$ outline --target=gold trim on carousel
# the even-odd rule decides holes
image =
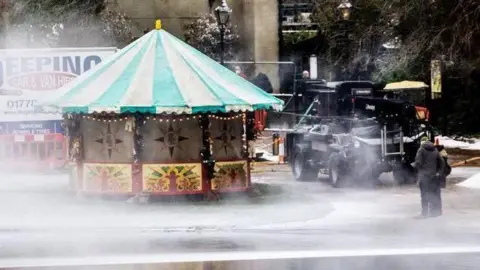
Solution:
[[[166,122],[180,122],[192,120],[196,120],[200,117],[195,115],[196,116],[191,116],[175,118],[168,118],[152,117],[148,116],[145,118],[149,121]]]
[[[199,119],[199,115],[195,115],[191,116],[177,118],[155,117],[148,116],[147,115],[146,120],[150,121],[165,122],[180,122]],[[95,121],[104,122],[117,122],[126,121],[130,118],[128,117],[118,117],[111,119],[102,118],[91,116],[85,116],[85,115],[81,117],[84,119]],[[209,118],[218,120],[225,121],[240,119],[241,118],[245,123],[246,117],[247,116],[243,113],[235,116],[227,117],[222,117],[214,115],[208,115]]]
[[[238,119],[243,117],[244,114],[238,114],[238,115],[230,117],[222,117],[214,115],[208,115],[209,118],[219,120],[225,121]]]
[[[112,119],[99,118],[91,116],[82,116],[83,119],[92,120],[90,121],[107,122],[118,122],[127,121],[128,119],[128,117],[119,117]]]

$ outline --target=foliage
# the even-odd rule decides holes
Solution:
[[[480,131],[479,119],[480,111],[480,89],[478,83],[473,83],[468,77],[472,69],[480,64],[480,6],[476,0],[352,0],[351,18],[347,21],[341,20],[338,8],[340,0],[315,0],[317,4],[312,18],[318,25],[328,44],[327,57],[330,66],[344,65],[348,67],[350,79],[357,79],[358,70],[365,70],[366,59],[371,59],[375,64],[372,79],[388,81],[411,80],[430,81],[430,60],[441,59],[446,65],[443,86],[443,101],[435,101],[433,116],[442,127],[443,132],[462,132],[471,133]]]
[[[187,23],[184,27],[184,34],[186,42],[208,56],[214,59],[220,59],[220,29],[218,24],[214,15],[210,14],[207,14],[190,23]],[[231,25],[227,25],[224,38],[225,42],[225,60],[232,60],[236,58],[237,48],[238,50],[239,35],[237,34],[236,27]]]
[[[308,31],[300,31],[296,32],[291,32],[283,33],[283,37],[285,45],[286,46],[288,47],[291,44],[296,44],[305,40],[312,38],[317,34],[316,32]]]
[[[338,6],[339,0],[317,0],[316,10],[313,17],[331,44],[335,46],[339,37],[342,37],[342,31],[348,32],[349,38],[348,49],[353,52],[349,59],[353,59],[361,55],[370,55],[377,59],[388,58],[389,64],[380,65],[379,75],[389,77],[388,73],[407,69],[409,74],[414,74],[424,78],[429,76],[428,62],[433,57],[444,55],[450,60],[459,65],[467,66],[468,62],[480,58],[480,53],[477,49],[480,42],[480,6],[476,0],[428,0],[423,1],[411,0],[352,0],[351,23],[343,30],[339,26],[346,24],[340,20]],[[381,46],[397,37],[400,45],[397,49],[389,50]],[[333,62],[337,61],[338,55],[333,55]],[[390,51],[388,57],[385,56],[385,51]],[[414,65],[420,61],[421,65]]]
[[[108,7],[110,3],[105,0],[16,0],[9,3],[8,11],[9,13],[11,28],[9,35],[14,40],[18,40],[15,46],[42,47],[72,47],[95,46],[116,46],[121,47],[127,44],[132,38],[132,22],[123,14],[119,13]]]

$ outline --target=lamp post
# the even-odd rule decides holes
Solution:
[[[228,24],[232,10],[227,6],[226,0],[222,0],[222,1],[221,5],[216,8],[215,9],[215,14],[220,31],[220,44],[221,48],[220,61],[222,65],[224,65],[225,43],[225,39],[224,41],[226,26]]]
[[[352,4],[347,0],[342,0],[342,1],[337,8],[340,13],[341,22],[339,22],[340,30],[343,32],[341,36],[341,43],[340,47],[342,48],[341,53],[342,60],[340,61],[342,66],[340,70],[341,74],[341,80],[347,79],[348,72],[348,68],[347,68],[350,56],[349,49],[350,51],[350,44],[349,27],[351,14]]]
[[[341,13],[342,19],[345,20],[349,20],[350,18],[351,13],[352,5],[348,0],[342,0],[342,2],[337,8]]]

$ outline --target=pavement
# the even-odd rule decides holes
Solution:
[[[252,199],[245,197],[224,200],[218,203],[189,202],[175,203],[156,203],[148,205],[129,204],[122,200],[109,200],[96,198],[76,197],[67,192],[67,180],[65,175],[4,174],[0,178],[0,267],[16,267],[32,265],[54,265],[60,263],[95,264],[107,260],[115,263],[130,257],[130,264],[142,257],[145,263],[154,257],[154,262],[196,258],[202,254],[203,258],[234,258],[238,256],[265,258],[273,252],[278,259],[287,254],[331,253],[327,258],[337,254],[351,254],[365,252],[384,252],[388,250],[396,254],[409,251],[418,254],[420,250],[449,249],[451,254],[456,249],[475,250],[478,246],[480,219],[480,191],[451,185],[443,191],[444,207],[444,216],[432,219],[418,220],[412,219],[419,211],[419,196],[417,186],[394,187],[390,185],[390,175],[381,176],[386,185],[375,189],[362,188],[353,186],[342,189],[332,188],[321,179],[308,182],[294,182],[287,171],[255,173],[253,181],[260,184],[280,187],[283,192]],[[479,172],[480,168],[455,168],[451,174],[454,179],[464,178]]]

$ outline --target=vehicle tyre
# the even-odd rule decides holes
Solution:
[[[333,187],[338,188],[342,187],[344,185],[346,178],[346,176],[341,167],[341,158],[339,154],[337,153],[332,153],[329,159],[328,166],[329,175],[329,179],[330,183]]]
[[[396,185],[401,185],[405,184],[406,179],[404,174],[405,174],[401,169],[397,169],[392,171],[394,181]]]
[[[375,187],[379,184],[380,184],[379,178],[381,173],[379,173],[373,169],[369,168],[367,168],[364,172],[360,174],[361,179],[360,180],[364,185],[368,186]]]
[[[292,172],[295,180],[298,181],[307,181],[316,180],[318,176],[319,171],[319,167],[312,167],[308,162],[307,155],[308,154],[300,150],[296,150],[294,154],[292,165]]]
[[[410,166],[404,165],[397,168],[392,171],[392,172],[395,183],[398,185],[412,184],[416,183],[416,177],[412,167]]]
[[[354,179],[356,184],[366,187],[375,187],[380,183],[379,180],[379,176],[382,174],[375,168],[371,166],[373,165],[367,164],[363,164],[361,165],[357,165],[357,166],[352,174],[353,178]]]

